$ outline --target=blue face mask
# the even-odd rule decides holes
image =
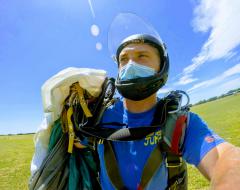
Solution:
[[[119,79],[122,80],[126,80],[133,79],[137,78],[146,77],[152,76],[157,73],[154,69],[143,65],[141,65],[131,61],[131,62],[122,67],[119,73]]]

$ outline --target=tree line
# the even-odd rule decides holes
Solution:
[[[215,96],[208,99],[201,100],[193,105],[197,105],[212,101],[222,98],[228,96],[235,94],[240,93],[240,88],[238,88],[236,89],[230,90],[226,93],[223,94],[219,96]]]

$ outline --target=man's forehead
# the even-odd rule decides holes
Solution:
[[[137,52],[141,51],[142,53],[142,51],[147,52],[153,52],[154,50],[157,51],[157,49],[152,46],[148,44],[136,44],[132,43],[134,44],[130,44],[123,48],[123,49],[120,54],[120,55],[123,54],[127,53],[128,52]]]

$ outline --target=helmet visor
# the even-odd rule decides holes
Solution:
[[[150,24],[145,21],[140,17],[135,14],[131,13],[119,13],[114,19],[110,27],[108,35],[108,48],[111,56],[116,62],[116,58],[115,56],[118,48],[124,39],[132,35],[137,34],[147,34],[152,36],[159,40],[161,43],[162,41],[160,37],[160,36],[151,24]]]

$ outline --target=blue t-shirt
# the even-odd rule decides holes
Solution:
[[[150,134],[144,139],[135,141],[119,142],[113,142],[113,146],[121,177],[125,185],[128,189],[135,190],[139,184],[144,166],[148,158],[160,139],[160,132],[155,132]],[[201,159],[213,148],[225,141],[207,127],[206,123],[197,115],[193,113],[190,113],[190,118],[188,126],[186,130],[183,152],[183,157],[187,162],[196,166],[200,163]],[[111,107],[105,111],[102,121],[102,123],[118,122],[125,124],[130,128],[150,125],[156,108],[155,107],[148,111],[141,113],[131,113],[125,109],[121,100],[119,100]],[[162,162],[161,166],[148,184],[147,188],[152,190],[156,189],[161,190],[167,187],[168,172],[164,162]],[[103,190],[104,189],[110,190],[114,188],[107,174],[104,158],[104,148],[103,144],[98,144],[98,150],[100,161],[100,182]],[[119,126],[111,126],[107,125],[104,127],[119,128]]]

